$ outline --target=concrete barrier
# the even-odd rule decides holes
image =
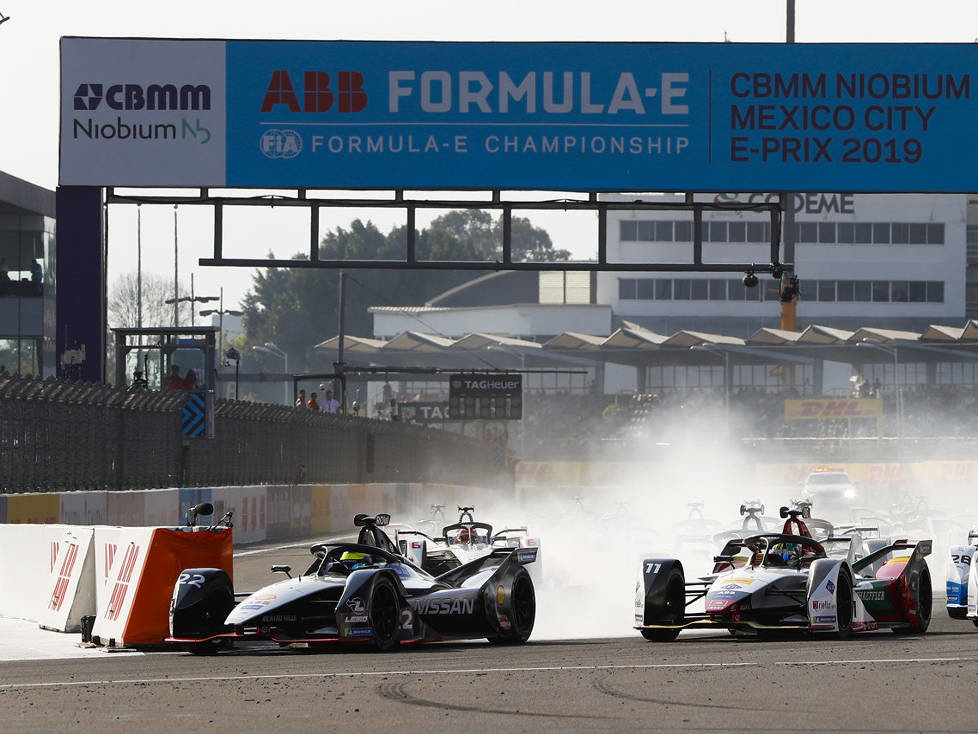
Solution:
[[[65,528],[57,548],[54,565],[48,576],[47,604],[40,598],[41,607],[37,617],[38,624],[45,629],[63,632],[79,632],[81,624],[81,617],[96,613],[96,583],[94,567],[94,528],[70,526]]]

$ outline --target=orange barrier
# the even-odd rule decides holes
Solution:
[[[231,530],[206,531],[183,529],[141,528],[111,528],[104,534],[96,527],[96,552],[110,557],[104,587],[92,633],[93,641],[106,646],[160,645],[169,633],[168,611],[174,585],[181,571],[187,568],[220,568],[233,575]]]

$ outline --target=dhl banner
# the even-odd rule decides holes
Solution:
[[[831,420],[835,419],[882,418],[882,399],[876,398],[852,398],[848,399],[808,399],[784,400],[784,420]]]

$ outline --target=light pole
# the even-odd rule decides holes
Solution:
[[[289,392],[288,367],[288,358],[287,353],[282,350],[275,344],[271,342],[267,342],[262,346],[253,346],[251,350],[271,354],[284,360],[284,370],[287,376],[285,382],[285,400],[286,406],[290,404]]]
[[[219,296],[198,296],[194,295],[193,274],[191,274],[191,296],[187,297],[178,297],[164,300],[165,304],[177,304],[185,302],[193,304],[196,303],[205,303],[219,300]],[[191,327],[195,324],[193,305],[191,305]],[[202,311],[200,315],[204,315]]]
[[[240,316],[244,314],[241,310],[223,309],[223,287],[221,287],[219,297],[215,299],[214,297],[208,297],[202,300],[220,300],[219,309],[207,309],[200,311],[200,316],[206,316],[215,314],[219,314],[219,346],[218,353],[223,357],[224,352],[223,347],[223,318],[225,314],[235,316]]]
[[[903,438],[903,408],[902,389],[899,382],[898,370],[899,366],[898,359],[898,351],[896,346],[890,347],[883,345],[879,340],[868,338],[864,338],[855,345],[859,347],[875,349],[893,357],[894,371],[894,385],[896,393],[897,415],[897,436]]]

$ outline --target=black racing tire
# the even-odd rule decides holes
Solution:
[[[196,643],[182,643],[181,647],[187,652],[193,655],[200,656],[214,656],[227,647],[227,640],[221,639],[219,640],[212,640]]]
[[[529,638],[535,623],[536,603],[534,586],[528,572],[522,567],[517,570],[510,591],[510,600],[509,615],[510,629],[502,633],[488,637],[490,643],[500,645],[515,645],[525,643]]]
[[[920,635],[926,633],[930,623],[932,614],[932,586],[929,569],[924,565],[911,588],[911,592],[919,621],[915,624],[892,628],[895,634],[911,634]]]
[[[972,621],[975,626],[978,627],[978,618],[976,618],[972,619]]]
[[[950,618],[957,620],[967,620],[967,608],[947,608],[947,612]]]
[[[842,568],[837,579],[836,608],[838,628],[834,635],[840,639],[847,639],[852,633],[852,629],[854,613],[854,593],[852,577],[848,568]]]
[[[665,612],[662,616],[672,624],[683,625],[685,617],[685,581],[683,573],[679,568],[673,567],[670,572],[666,585]],[[655,642],[671,642],[677,639],[681,630],[678,627],[674,629],[642,629],[641,634],[647,640]]]
[[[399,595],[393,582],[386,575],[377,575],[371,589],[368,607],[368,615],[373,633],[373,644],[376,650],[383,652],[391,650],[398,646],[400,635],[400,613],[401,607]]]

